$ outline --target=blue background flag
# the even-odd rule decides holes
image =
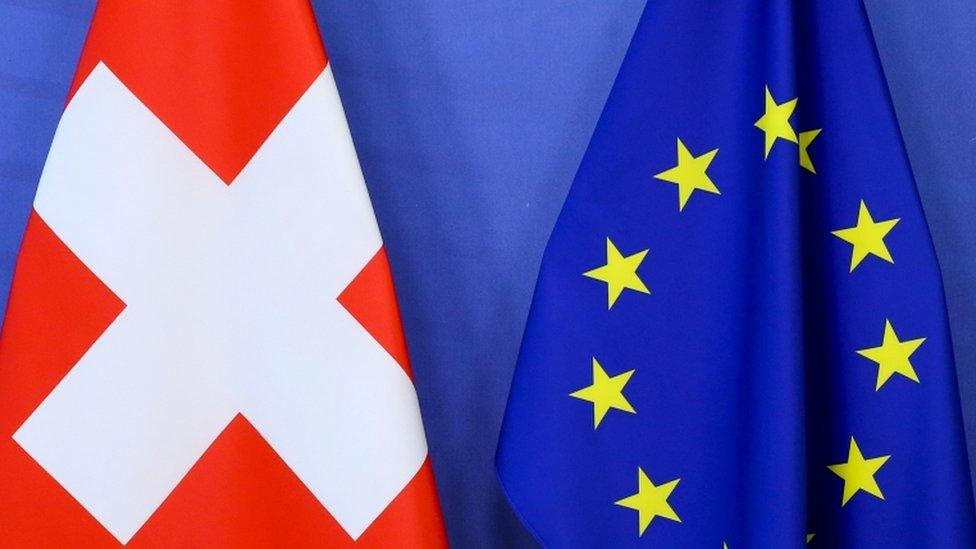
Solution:
[[[976,542],[973,507],[960,409],[939,269],[863,7],[858,0],[795,2],[784,0],[727,4],[666,0],[648,3],[546,250],[513,383],[497,457],[500,478],[513,507],[540,542],[548,546],[624,546],[650,540],[659,547],[779,547],[814,545],[826,547],[972,547]]]
[[[388,252],[399,298],[438,487],[451,542],[458,547],[535,547],[501,495],[492,465],[501,418],[543,248],[596,123],[645,2],[641,0],[497,0],[479,3],[436,0],[417,2],[350,2],[343,0],[313,0]],[[976,33],[976,3],[969,1],[865,0],[943,270],[972,457],[976,455],[976,283],[976,185],[976,105],[970,100],[976,85]],[[0,153],[0,311],[4,308],[14,261],[34,192],[91,17],[94,0],[0,0]],[[899,338],[919,338],[893,319]],[[611,375],[627,371],[602,359]],[[692,212],[701,192],[696,191],[686,210]],[[706,152],[690,141],[686,143],[696,155]],[[868,458],[872,449],[858,439]],[[650,472],[655,483],[669,481]],[[819,143],[811,145],[815,162]]]

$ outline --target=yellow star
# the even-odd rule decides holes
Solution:
[[[865,459],[860,450],[853,436],[850,441],[848,458],[847,462],[828,466],[828,469],[844,480],[842,507],[859,491],[864,491],[880,499],[885,500],[881,490],[876,481],[874,476],[890,457],[889,455]]]
[[[890,263],[895,263],[885,243],[884,238],[901,219],[896,218],[875,222],[863,200],[860,203],[857,224],[853,227],[832,231],[832,234],[853,245],[850,267],[850,273],[869,255],[874,255]]]
[[[592,360],[592,370],[593,384],[571,393],[570,396],[593,403],[594,429],[598,427],[610,408],[616,409],[631,413],[636,413],[633,407],[621,392],[630,379],[635,370],[630,370],[612,377],[607,374],[595,357]]]
[[[679,137],[677,141],[677,165],[654,176],[655,178],[678,185],[679,211],[683,209],[695,190],[701,190],[717,194],[721,194],[706,172],[710,164],[718,152],[717,148],[707,152],[697,157],[693,156]]]
[[[681,479],[676,479],[656,487],[639,466],[638,471],[638,492],[615,502],[614,504],[638,511],[639,527],[639,537],[643,534],[654,518],[658,516],[678,522],[682,522],[667,500]]]
[[[800,132],[799,137],[799,165],[812,173],[816,174],[816,171],[809,155],[808,148],[816,137],[822,132],[821,128],[807,131]]]
[[[608,290],[608,310],[612,307],[624,289],[629,289],[647,294],[651,293],[636,272],[649,250],[645,249],[634,254],[624,257],[619,251],[609,237],[606,240],[607,264],[583,273],[584,276],[605,282]]]
[[[857,353],[877,363],[879,367],[876,386],[876,391],[880,389],[896,372],[918,384],[919,380],[909,359],[912,354],[918,349],[926,338],[920,338],[903,341],[899,340],[890,321],[886,319],[885,324],[882,344],[877,347],[858,350]]]
[[[809,533],[807,534],[806,535],[806,543],[808,544],[814,539],[815,535],[815,533]]]
[[[764,114],[755,122],[755,126],[763,131],[765,135],[765,149],[764,158],[767,158],[777,138],[784,139],[793,143],[797,143],[797,135],[789,121],[796,107],[797,97],[781,104],[777,104],[771,94],[767,85],[765,89],[765,97]]]

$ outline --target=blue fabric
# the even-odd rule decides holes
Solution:
[[[663,547],[799,547],[810,532],[823,547],[973,547],[976,530],[960,409],[940,273],[865,14],[859,0],[801,2],[759,0],[722,6],[706,1],[663,0],[648,4],[546,250],[516,370],[498,454],[498,472],[516,510],[541,542],[552,547],[635,546],[644,541]],[[779,138],[765,161],[763,133],[753,125],[763,113],[764,84],[778,103],[800,97],[790,123],[798,132],[824,128],[808,148],[817,174],[801,169],[797,145]],[[675,166],[677,137],[697,156],[719,149],[707,171],[722,194],[696,191],[680,213],[675,185],[651,177]],[[884,240],[895,262],[871,254],[852,266],[852,245],[831,232],[854,226],[863,200],[878,221],[900,219]],[[608,238],[626,257],[650,249],[635,273],[651,288],[648,296],[635,281],[608,309],[608,284],[582,274],[609,262]],[[903,341],[926,338],[909,358],[921,382],[910,373],[881,378],[879,365],[856,351],[881,346],[887,319]],[[618,408],[594,417],[596,405],[570,395],[598,380],[594,357],[610,377],[624,375],[622,394],[637,413]],[[667,501],[681,521],[658,516],[641,537],[634,494],[644,473],[654,484],[673,488]],[[860,491],[842,499],[847,481],[827,466],[847,463],[856,450],[875,462],[872,476],[884,495]]]
[[[973,217],[976,206],[976,104],[973,99],[976,88],[976,57],[966,52],[976,52],[976,2],[965,0],[941,2],[866,0],[867,6],[913,169],[924,204],[944,279],[967,433],[971,470],[976,472],[976,221]]]
[[[511,374],[543,248],[601,110],[644,3],[640,0],[577,1],[407,2],[355,2],[314,0],[350,123],[391,258],[449,534],[456,547],[507,547],[529,545],[528,537],[500,497],[491,463]],[[975,17],[971,0],[950,0],[938,3],[892,0],[868,3],[887,72],[946,276],[958,358],[970,416],[976,419],[976,310],[976,259],[972,206],[976,201],[976,164],[972,138],[976,133],[976,107],[969,99],[976,82],[972,57]],[[87,27],[94,0],[0,0],[0,311],[6,303],[6,289],[30,204]]]

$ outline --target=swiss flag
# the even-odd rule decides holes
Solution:
[[[329,66],[308,0],[236,1],[102,0],[98,5],[68,101],[47,160],[21,250],[0,343],[0,544],[4,547],[443,547],[446,541],[387,260]]]

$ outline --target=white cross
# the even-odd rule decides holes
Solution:
[[[14,439],[122,543],[130,540],[237,412],[242,412],[350,535],[357,538],[414,475],[425,458],[426,448],[413,384],[404,371],[335,299],[382,245],[330,69],[321,74],[230,186],[223,183],[103,65],[98,65],[74,97],[60,123],[35,200],[36,211],[88,268],[127,305],[123,311],[16,433]]]

